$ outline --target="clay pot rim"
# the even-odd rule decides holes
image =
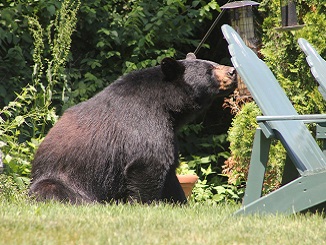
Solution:
[[[197,182],[198,178],[198,176],[193,174],[177,174],[177,177],[180,183],[193,183]]]

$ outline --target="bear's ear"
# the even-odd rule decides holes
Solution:
[[[186,56],[186,60],[195,60],[196,59],[196,55],[193,53],[188,53]]]
[[[185,68],[181,63],[171,58],[164,58],[161,63],[161,69],[164,75],[166,80],[171,81],[176,79],[182,75],[184,74]]]

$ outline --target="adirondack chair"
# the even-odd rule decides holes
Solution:
[[[259,59],[253,51],[247,47],[236,31],[231,27],[227,25],[222,25],[222,31],[226,39],[229,44],[228,48],[232,57],[231,60],[238,73],[244,81],[251,94],[261,110],[264,116],[258,116],[257,121],[259,125],[255,134],[245,194],[241,209],[236,212],[236,214],[267,213],[282,213],[289,214],[302,211],[326,202],[326,158],[325,156],[304,123],[317,122],[326,122],[326,115],[298,115],[288,98],[271,71],[263,61]],[[268,157],[272,137],[273,138],[280,140],[287,152],[287,159],[284,168],[282,183],[282,187],[262,197],[262,188]]]
[[[303,38],[299,38],[298,41],[299,45],[302,50],[306,55],[306,58],[307,62],[311,69],[311,72],[319,84],[318,89],[326,102],[326,62],[318,53],[314,48],[308,41]],[[326,155],[326,123],[319,123],[321,124],[317,124],[316,130],[318,138],[323,140],[323,145],[322,149],[324,154]]]
[[[302,50],[306,55],[306,59],[308,63],[311,68],[311,71],[313,75],[319,84],[319,88],[318,88],[324,99],[325,101],[326,99],[326,62],[318,53],[306,39],[300,38],[298,40],[299,45]]]

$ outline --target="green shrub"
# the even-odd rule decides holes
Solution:
[[[5,166],[5,173],[13,177],[17,184],[23,186],[29,182],[31,163],[36,149],[48,130],[55,122],[57,118],[52,102],[57,84],[64,84],[64,69],[67,59],[71,41],[71,37],[76,21],[76,14],[78,10],[79,3],[66,0],[62,4],[60,9],[56,12],[55,19],[47,28],[43,28],[36,17],[26,17],[29,22],[30,30],[34,39],[34,50],[33,57],[34,63],[32,81],[32,85],[28,84],[23,88],[21,93],[16,95],[16,99],[12,101],[0,111],[0,145],[3,156],[3,162]],[[50,49],[46,51],[43,41],[47,38]],[[47,57],[47,51],[50,51],[50,58]]]
[[[122,74],[132,70],[157,65],[165,56],[183,58],[186,52],[194,49],[198,42],[197,32],[203,25],[203,21],[211,20],[214,12],[219,9],[218,5],[215,0],[207,1],[163,0],[158,1],[140,0],[125,1],[121,0],[108,1],[102,0],[86,0],[81,2],[77,16],[78,22],[75,30],[72,36],[66,35],[61,36],[62,40],[66,38],[72,38],[72,48],[69,53],[65,71],[59,71],[65,76],[60,78],[63,84],[54,87],[53,95],[56,100],[52,101],[60,115],[67,107],[88,99]],[[53,36],[47,36],[49,26],[53,35],[55,22],[61,19],[54,20],[64,1],[56,0],[27,0],[25,1],[6,1],[0,3],[1,12],[0,19],[0,81],[4,81],[0,86],[0,108],[15,99],[15,92],[19,93],[30,81],[33,71],[30,67],[34,65],[32,48],[34,41],[33,34],[29,30],[31,17],[36,18],[44,30],[44,39],[45,58],[51,61],[51,45],[46,41]],[[77,10],[76,6],[70,0],[71,5]]]
[[[253,101],[244,105],[239,113],[235,116],[228,133],[228,139],[230,142],[231,157],[225,162],[223,173],[227,175],[229,179],[229,183],[241,187],[247,177],[253,143],[254,135],[258,126],[256,119],[257,116],[261,115],[261,111]],[[263,185],[264,192],[268,192],[280,186],[281,176],[283,165],[285,161],[286,154],[284,149],[280,142],[272,141],[269,156],[269,161],[267,164],[264,186]]]
[[[238,189],[234,183],[228,184],[225,175],[220,173],[222,172],[221,164],[230,156],[226,148],[227,143],[226,138],[226,134],[218,135],[212,135],[208,134],[206,135],[202,132],[203,128],[202,124],[194,124],[190,125],[184,126],[179,134],[179,138],[182,144],[180,151],[183,154],[180,158],[180,165],[176,172],[179,174],[194,174],[198,175],[199,179],[194,188],[192,193],[191,200],[197,202],[206,202],[210,203],[223,202],[235,202],[240,201],[243,195],[243,189]]]
[[[27,191],[26,186],[22,186],[18,184],[17,183],[12,177],[13,176],[8,176],[4,174],[0,174],[0,202],[7,201],[11,203],[16,201],[20,203],[23,199],[25,202],[27,195]]]
[[[263,45],[260,51],[264,58],[264,61],[268,64],[297,110],[299,114],[320,113],[325,111],[325,104],[317,89],[317,83],[311,74],[303,53],[300,49],[297,42],[298,38],[302,37],[308,40],[315,46],[322,56],[326,56],[326,32],[320,30],[325,30],[325,20],[326,16],[325,11],[326,7],[326,3],[318,1],[311,0],[302,2],[298,5],[299,15],[299,21],[306,25],[300,30],[287,32],[285,31],[281,32],[276,29],[279,25],[280,16],[278,13],[279,5],[279,1],[275,1],[270,5],[262,6],[262,10],[268,11],[269,15],[264,19],[263,28],[263,37],[262,39]]]

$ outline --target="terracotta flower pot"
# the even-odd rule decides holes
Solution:
[[[187,175],[177,175],[177,177],[185,194],[185,195],[187,198],[191,195],[192,191],[192,190],[198,179],[198,176],[190,174],[185,174]]]

